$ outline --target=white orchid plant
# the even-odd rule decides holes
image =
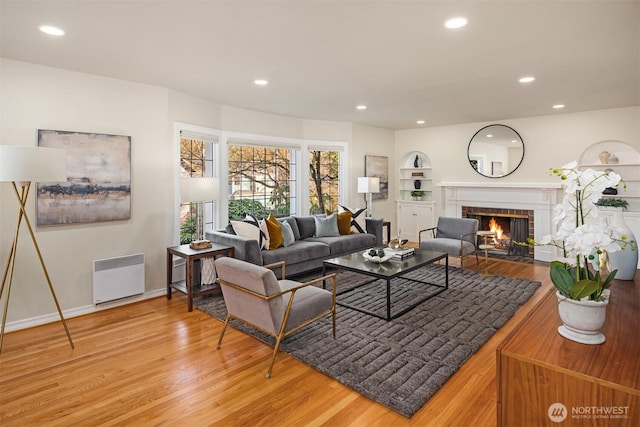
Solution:
[[[620,175],[610,171],[599,171],[588,169],[581,171],[577,169],[577,162],[572,162],[559,168],[550,168],[550,174],[560,176],[564,187],[564,199],[555,207],[553,222],[558,228],[554,234],[543,237],[540,241],[528,240],[527,245],[551,245],[562,249],[564,257],[550,264],[550,276],[553,283],[560,293],[568,298],[576,300],[591,300],[600,301],[606,299],[607,295],[603,291],[609,287],[618,270],[611,271],[605,279],[602,276],[607,265],[607,253],[623,249],[630,244],[634,250],[635,242],[611,226],[599,220],[596,203],[602,196],[604,190],[609,187],[616,188],[622,181]]]

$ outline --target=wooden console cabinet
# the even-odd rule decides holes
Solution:
[[[498,426],[508,427],[515,426],[640,426],[640,274],[636,273],[636,281],[614,281],[611,288],[612,298],[607,309],[607,319],[603,332],[607,339],[602,345],[586,345],[567,340],[558,334],[557,328],[561,323],[557,310],[557,299],[554,292],[550,292],[519,326],[513,331],[497,349],[497,398]]]

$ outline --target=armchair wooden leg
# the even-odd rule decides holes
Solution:
[[[336,337],[336,312],[335,305],[332,314],[333,335],[334,340]]]
[[[229,323],[231,315],[227,314],[223,328],[220,335],[219,340],[216,347],[218,349],[222,348],[221,347],[221,343],[227,327]]]
[[[281,332],[276,339],[276,342],[274,348],[273,353],[269,367],[267,372],[265,376],[265,378],[270,379],[272,370],[275,360],[279,347],[279,346],[284,334],[285,333]]]
[[[464,266],[463,264],[464,260],[464,256],[460,256],[460,264],[461,270],[464,270]]]
[[[479,266],[479,259],[477,251],[475,253],[477,261],[477,265]]]

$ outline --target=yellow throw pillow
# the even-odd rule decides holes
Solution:
[[[337,214],[337,218],[338,228],[340,235],[346,235],[351,234],[351,230],[352,212],[348,211],[344,211]],[[333,213],[326,209],[326,214],[329,215]]]
[[[283,242],[283,237],[281,224],[279,222],[273,214],[269,214],[269,217],[265,221],[269,234],[270,239],[269,244],[269,249],[272,250],[282,246]]]

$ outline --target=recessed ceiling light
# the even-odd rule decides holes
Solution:
[[[535,79],[535,77],[531,76],[527,76],[519,79],[519,82],[522,83],[529,83],[534,81]]]
[[[416,123],[419,124],[423,124],[426,122],[423,120],[417,120]]]
[[[488,138],[492,138],[493,136],[493,134],[487,134],[486,137]]]
[[[268,85],[268,81],[263,79],[256,79],[258,80],[254,80],[254,84],[258,85],[259,86],[264,86]]]
[[[365,105],[359,105],[355,107],[359,110],[366,110],[367,108],[367,106]]]
[[[47,34],[57,36],[62,36],[66,33],[63,30],[57,27],[47,25],[43,25],[39,27],[40,31]]]
[[[448,19],[444,24],[446,28],[453,29],[464,27],[468,22],[467,18],[463,17],[453,17],[455,18]]]
[[[555,104],[557,105],[553,105],[552,108],[557,109],[561,109],[565,107],[565,105],[563,104]]]

